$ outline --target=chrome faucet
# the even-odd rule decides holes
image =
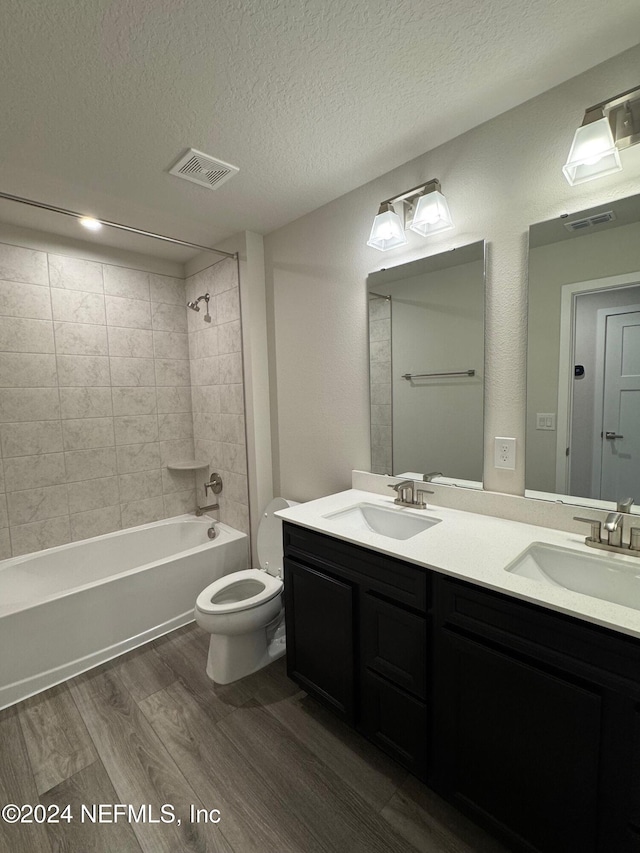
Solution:
[[[591,534],[585,540],[585,544],[594,548],[640,557],[640,527],[631,527],[629,531],[629,543],[623,541],[625,515],[629,515],[634,501],[631,497],[617,501],[617,512],[609,512],[604,522],[592,518],[574,517],[574,520],[591,524]],[[603,528],[607,534],[606,540],[602,534]]]
[[[621,512],[612,512],[608,514],[603,526],[608,534],[608,545],[615,547],[621,547],[622,543],[623,523],[623,516]]]
[[[426,501],[424,496],[427,494],[433,494],[433,491],[417,488],[412,480],[406,480],[396,484],[389,484],[389,488],[396,490],[397,496],[394,502],[400,506],[421,509],[427,509]]]

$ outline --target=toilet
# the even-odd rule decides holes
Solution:
[[[283,655],[286,649],[284,628],[282,523],[274,512],[296,505],[296,502],[276,497],[267,505],[259,525],[257,540],[257,550],[260,568],[238,571],[224,576],[206,587],[197,597],[194,614],[197,625],[211,633],[206,672],[213,681],[220,684],[227,684],[242,678],[262,668]]]

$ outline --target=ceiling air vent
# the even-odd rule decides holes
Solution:
[[[615,213],[612,211],[607,211],[585,218],[564,223],[564,226],[568,231],[573,232],[583,231],[587,229],[613,221],[616,219]]]
[[[239,168],[193,149],[188,149],[169,170],[171,174],[210,189],[215,189],[239,172]]]

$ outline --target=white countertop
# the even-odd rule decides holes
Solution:
[[[640,637],[640,611],[516,575],[504,570],[532,543],[543,543],[572,549],[593,556],[594,552],[584,544],[584,536],[489,516],[432,505],[426,510],[402,509],[406,513],[437,518],[440,523],[408,539],[400,540],[367,531],[346,534],[335,520],[323,517],[363,502],[397,509],[393,498],[355,489],[345,491],[276,512],[282,519],[336,538],[503,593],[636,637]],[[617,559],[640,574],[640,558],[616,555]]]

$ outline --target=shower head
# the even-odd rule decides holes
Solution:
[[[209,313],[208,306],[210,299],[210,293],[206,293],[203,295],[198,297],[193,301],[189,301],[186,306],[196,312],[200,311],[199,303],[203,300],[205,300],[207,308],[207,311],[204,318],[206,322],[211,322],[211,318]]]

